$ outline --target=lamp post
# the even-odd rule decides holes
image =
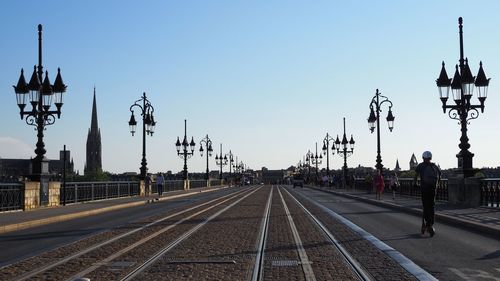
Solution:
[[[232,165],[234,161],[233,155],[231,150],[230,149],[229,153],[226,154],[228,160],[229,170],[229,177],[230,183],[229,183],[231,186],[232,174]]]
[[[136,131],[136,127],[137,123],[134,114],[134,106],[139,108],[143,123],[142,132],[142,158],[140,172],[140,177],[143,181],[145,179],[147,172],[146,149],[146,135],[154,136],[153,135],[155,128],[156,123],[153,116],[154,108],[146,97],[146,93],[144,92],[142,98],[134,102],[134,104],[130,106],[131,116],[129,122],[129,128],[133,137]]]
[[[343,157],[344,159],[343,172],[343,186],[345,189],[345,185],[347,177],[347,157],[351,156],[353,153],[354,146],[355,142],[352,135],[349,141],[347,141],[345,126],[345,116],[343,119],[343,136],[342,141],[340,141],[338,135],[337,136],[335,143],[338,155]]]
[[[324,155],[326,155],[327,173],[328,178],[330,175],[329,163],[329,159],[330,141],[332,144],[332,148],[331,146],[332,151],[332,155],[334,154],[335,150],[335,141],[333,137],[332,137],[327,133],[324,139],[323,140],[323,145],[322,150]]]
[[[388,114],[386,118],[390,132],[392,132],[394,125],[394,120],[395,118],[392,113],[392,109],[393,103],[385,96],[381,95],[378,89],[376,89],[376,93],[369,105],[370,109],[370,114],[368,120],[370,132],[373,133],[376,126],[377,132],[377,152],[376,163],[375,167],[382,172],[383,166],[381,157],[380,132],[380,118],[381,106],[385,103],[389,105]],[[382,98],[382,100],[379,99]]]
[[[309,149],[305,156],[306,157],[305,160],[307,164],[308,168],[308,181],[310,176],[311,170],[311,165],[313,154]]]
[[[43,140],[45,127],[54,124],[56,114],[58,119],[60,118],[63,101],[64,93],[67,87],[63,82],[59,68],[53,85],[50,83],[47,70],[45,73],[45,78],[43,78],[42,51],[42,25],[38,24],[38,66],[35,65],[30,81],[27,84],[24,75],[24,70],[21,68],[21,73],[17,84],[14,88],[18,105],[20,109],[20,116],[22,121],[24,117],[26,124],[36,127],[37,132],[36,156],[32,161],[31,179],[36,180],[40,180],[42,174],[48,174],[48,162],[44,156],[46,152],[45,145]],[[28,98],[31,105],[31,110],[25,111],[26,103]],[[56,110],[51,110],[52,100],[54,96]],[[46,198],[42,198],[44,204]]]
[[[220,154],[215,156],[216,164],[220,166],[220,177],[219,177],[222,182],[223,176],[223,166],[227,165],[227,157],[225,154],[223,157],[222,148],[222,142],[220,145]]]
[[[200,142],[200,147],[199,151],[202,158],[204,150],[203,147],[204,145],[207,152],[206,155],[206,173],[205,177],[208,182],[209,178],[209,157],[213,156],[212,155],[213,150],[212,147],[212,142],[207,134],[205,138],[203,138]]]
[[[319,176],[319,170],[318,165],[321,165],[322,163],[322,157],[321,153],[319,154],[318,155],[317,143],[317,141],[315,145],[316,150],[315,154],[313,154],[311,158],[312,160],[313,165],[315,165],[316,172],[315,170],[316,176],[316,180],[318,180]]]
[[[195,144],[193,136],[191,142],[188,143],[187,138],[187,121],[185,118],[184,122],[185,128],[184,137],[182,143],[180,141],[178,136],[175,146],[176,144],[177,155],[183,159],[184,160],[183,173],[183,178],[185,181],[188,179],[188,175],[187,160],[188,159],[194,154]],[[189,149],[190,151],[187,150]]]
[[[477,76],[473,77],[468,63],[468,59],[464,57],[463,41],[462,18],[459,16],[459,36],[460,52],[459,65],[455,65],[455,73],[453,79],[449,79],[445,69],[445,65],[443,60],[439,78],[436,81],[439,91],[442,104],[443,114],[449,109],[448,115],[451,119],[458,120],[461,127],[461,135],[459,147],[461,151],[457,154],[458,162],[458,167],[466,178],[474,175],[473,166],[473,158],[474,154],[469,151],[470,146],[467,134],[467,125],[470,120],[476,119],[479,115],[479,108],[484,113],[484,103],[487,97],[487,92],[489,84],[490,78],[486,78],[481,61]],[[472,104],[471,99],[475,85],[477,87],[479,104]],[[447,105],[450,87],[451,89],[455,104]]]

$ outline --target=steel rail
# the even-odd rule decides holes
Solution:
[[[288,194],[302,209],[318,226],[322,230],[326,236],[342,255],[347,263],[351,268],[353,272],[357,275],[360,280],[366,281],[370,281],[374,280],[369,273],[365,270],[363,266],[358,263],[347,250],[343,247],[329,230],[301,203],[300,203],[298,199],[294,196],[285,188],[284,189]]]
[[[179,244],[188,238],[194,233],[206,224],[223,213],[237,204],[260,189],[261,187],[249,192],[241,198],[222,209],[197,225],[186,232],[168,245],[164,247],[150,258],[142,264],[136,268],[124,277],[119,280],[126,281],[131,280],[136,277],[143,272],[152,265],[165,254],[170,251],[174,248]]]
[[[270,212],[271,214],[271,206],[274,187],[273,189],[272,187],[269,195],[261,224],[260,231],[260,236],[257,247],[257,252],[255,260],[255,265],[252,277],[252,281],[262,280],[263,278],[264,259],[265,247],[267,240]]]
[[[245,191],[238,191],[209,201],[193,207],[189,208],[159,219],[145,225],[141,227],[124,233],[102,242],[94,245],[70,255],[52,263],[46,265],[33,270],[18,277],[12,280],[18,281],[22,281],[30,279],[36,275],[51,269],[57,266],[65,263],[106,245],[128,236],[164,221],[176,216],[178,216],[204,206],[215,202],[224,198],[234,195],[234,198]],[[75,243],[79,241],[73,242]]]
[[[304,273],[305,281],[316,281],[315,275],[305,249],[302,242],[299,234],[291,214],[290,213],[287,205],[279,188],[278,187],[278,192],[281,198],[287,219],[288,219],[290,227],[292,231],[292,235],[293,235],[299,256],[301,265]]]

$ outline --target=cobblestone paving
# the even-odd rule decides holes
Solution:
[[[132,250],[127,252],[119,257],[104,265],[86,276],[84,276],[92,280],[96,279],[107,280],[115,280],[123,277],[134,269],[139,265],[143,263],[160,250],[167,246],[176,239],[211,216],[240,198],[241,196],[234,198],[214,208],[187,220],[166,232],[159,235],[153,239]],[[183,219],[188,215],[182,215]],[[118,264],[124,266],[115,266]],[[155,278],[150,280],[156,280]]]
[[[92,236],[44,253],[40,255],[7,266],[0,269],[0,280],[12,280],[35,269],[62,259],[89,247],[108,240],[126,232],[143,226],[168,215],[200,204],[200,202],[196,202],[188,205],[169,210],[168,213],[161,213],[130,224],[97,234]],[[145,229],[111,243],[71,261],[60,265],[44,273],[30,278],[30,280],[60,280],[69,277],[84,268],[95,263],[122,248],[133,243],[158,230],[177,221],[183,217],[196,212],[198,210],[193,210],[182,215],[177,218],[172,218],[156,225]]]
[[[135,280],[249,280],[253,272],[261,225],[268,196],[273,188],[273,193],[267,238],[265,246],[263,274],[264,280],[305,280],[295,241],[277,188],[265,186],[205,225],[187,239],[179,244],[139,276]],[[99,264],[103,259],[151,234],[180,220],[196,213],[199,209],[188,212],[126,237],[81,256],[29,280],[61,280],[69,277],[92,265],[99,265],[98,269],[84,276],[93,280],[116,280],[122,278],[157,252],[188,231],[237,199],[235,198],[202,214],[193,217],[109,262]],[[356,233],[317,207],[292,189],[288,188],[329,230],[352,256],[377,280],[417,280],[384,253],[362,238]],[[306,252],[317,280],[357,280],[341,255],[314,223],[285,191],[280,188]],[[0,280],[9,280],[40,266],[68,256],[99,242],[105,241],[128,230],[137,228],[165,216],[165,214],[159,214],[138,222],[92,236],[43,254],[0,269]]]
[[[299,232],[302,242],[312,266],[316,280],[358,280],[341,254],[330,241],[319,227],[310,218],[295,201],[286,192],[282,191],[283,196]]]
[[[253,271],[260,225],[264,214],[265,205],[270,192],[270,188],[262,188],[253,194],[208,223],[163,257],[145,272],[135,279],[140,280],[250,280]]]
[[[323,223],[342,245],[372,276],[376,280],[392,280],[396,281],[405,280],[416,280],[416,278],[410,274],[391,258],[374,246],[369,242],[365,240],[358,234],[343,224],[326,213],[321,209],[310,202],[297,192],[295,192],[289,188],[287,189],[312,213]]]

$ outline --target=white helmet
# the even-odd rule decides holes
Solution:
[[[432,153],[429,151],[424,151],[422,155],[422,158],[425,159],[432,159]]]

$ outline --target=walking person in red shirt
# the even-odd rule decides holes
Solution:
[[[383,193],[385,185],[383,176],[382,175],[381,171],[377,169],[377,174],[374,176],[373,181],[374,186],[376,191],[376,199],[380,200],[381,198],[381,194]]]

